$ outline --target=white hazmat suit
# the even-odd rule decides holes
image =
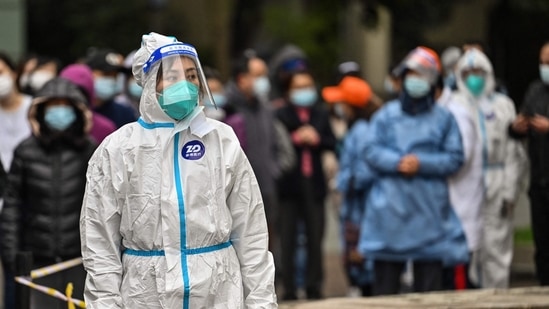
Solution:
[[[478,282],[482,288],[508,288],[513,251],[513,208],[518,196],[521,173],[526,167],[526,155],[522,145],[508,136],[508,126],[516,117],[515,107],[511,99],[505,95],[495,92],[495,81],[492,66],[488,58],[480,50],[473,49],[466,52],[457,63],[456,72],[458,90],[453,97],[454,103],[468,109],[474,123],[470,127],[481,135],[467,134],[464,138],[468,136],[475,140],[465,141],[466,144],[476,143],[465,148],[474,149],[482,152],[482,165],[475,159],[469,172],[469,183],[461,183],[461,197],[455,199],[461,202],[456,204],[465,226],[471,250],[479,249],[473,256],[472,269],[479,269],[480,278],[476,278],[477,273],[473,270],[471,279]],[[473,97],[462,75],[466,71],[475,68],[485,72],[485,84],[481,93]],[[484,192],[480,194],[477,181],[479,172],[483,174]],[[482,198],[482,205],[478,213],[477,202]],[[478,153],[473,156],[478,159]]]
[[[137,81],[144,88],[140,104],[140,119],[123,127],[105,139],[89,162],[86,191],[80,220],[83,262],[88,274],[85,292],[87,308],[277,308],[274,287],[274,266],[272,256],[268,249],[268,234],[263,204],[257,181],[232,129],[225,124],[205,117],[200,106],[195,108],[191,114],[178,122],[171,118],[160,108],[157,97],[157,75],[160,65],[149,57],[163,45],[178,43],[174,38],[153,33],[143,36],[142,46],[134,56],[133,73]],[[200,65],[196,57],[195,62],[200,71]],[[146,62],[149,69],[142,70]]]

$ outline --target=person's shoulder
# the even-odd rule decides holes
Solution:
[[[228,124],[224,122],[209,118],[206,119],[207,123],[212,126],[213,130],[217,132],[217,133],[221,138],[234,139],[238,140],[235,133],[234,134],[234,129]],[[241,115],[240,117],[239,114],[230,115],[232,119],[241,119]]]
[[[435,104],[432,109],[431,111],[435,118],[433,119],[439,119],[437,120],[448,122],[448,121],[453,122],[455,122],[455,115],[448,108]],[[464,112],[466,111],[461,111]]]
[[[92,118],[94,127],[95,126],[97,126],[104,130],[109,130],[107,131],[114,132],[116,129],[116,125],[113,121],[97,112],[93,112]]]
[[[22,94],[22,103],[23,108],[27,109],[28,110],[32,104],[32,96],[24,94]]]
[[[359,132],[368,130],[369,124],[370,123],[366,120],[364,119],[360,119],[356,121],[351,129],[353,131]]]
[[[41,152],[37,151],[41,146],[41,145],[37,138],[33,135],[30,136],[24,139],[15,147],[14,152],[14,156],[19,157],[23,157],[28,158],[35,157],[36,155],[40,155]]]
[[[528,85],[528,91],[545,91],[549,92],[549,87],[542,81],[538,79],[533,81]]]
[[[132,141],[133,140],[131,137],[137,129],[143,128],[136,122],[132,122],[126,124],[105,137],[105,139],[101,142],[101,146],[109,148],[119,148],[123,145]]]
[[[510,108],[514,108],[514,103],[512,99],[508,96],[504,94],[495,92],[495,93],[492,94],[492,99],[496,104]]]
[[[39,142],[37,138],[33,135],[31,135],[24,139],[17,145],[16,149],[26,149],[30,147],[37,147],[39,144]]]
[[[389,101],[382,105],[380,109],[373,115],[372,121],[376,119],[379,119],[387,117],[394,117],[402,114],[402,109],[400,101],[398,99],[394,99]]]
[[[241,149],[240,143],[238,138],[234,130],[231,126],[226,123],[213,119],[207,117],[208,124],[212,126],[212,132],[215,132],[215,136],[219,139],[218,143],[222,149],[225,155],[240,153]]]
[[[364,140],[364,136],[368,131],[370,126],[368,122],[364,119],[360,119],[355,122],[349,129],[348,133],[347,134],[349,142],[350,140],[353,144],[357,142]]]

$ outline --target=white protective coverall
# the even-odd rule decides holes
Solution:
[[[484,183],[483,156],[484,142],[481,127],[481,123],[483,115],[475,101],[471,98],[471,94],[466,89],[455,91],[450,94],[449,88],[444,88],[448,95],[444,100],[439,100],[438,103],[448,108],[453,115],[458,125],[463,146],[464,156],[464,162],[459,171],[448,178],[448,183],[450,199],[452,205],[456,213],[459,218],[465,233],[469,252],[476,252],[481,245],[482,225],[482,210],[484,203],[484,196],[485,190]]]
[[[155,87],[159,64],[153,65],[146,75],[143,71],[143,66],[153,51],[167,44],[174,43],[174,38],[153,33],[143,36],[142,46],[135,55],[133,69],[137,82],[144,87],[140,105],[140,119],[121,128],[105,139],[89,162],[86,191],[80,220],[83,262],[88,274],[85,291],[86,308],[194,308],[277,308],[274,287],[274,266],[272,256],[268,249],[268,234],[263,204],[257,181],[232,129],[223,123],[206,118],[199,106],[182,121],[175,121],[164,113],[159,106]]]
[[[509,286],[510,269],[513,253],[513,209],[518,196],[520,179],[522,172],[526,166],[526,156],[522,145],[508,136],[508,126],[516,117],[515,107],[511,99],[505,95],[495,92],[495,81],[492,66],[488,58],[480,50],[472,49],[464,54],[457,64],[456,71],[457,85],[458,89],[452,100],[461,101],[462,106],[470,109],[470,114],[481,113],[477,123],[482,137],[470,142],[481,143],[483,156],[482,170],[484,175],[484,194],[483,203],[480,209],[480,221],[475,218],[468,218],[468,222],[481,223],[478,256],[474,256],[471,269],[480,269],[480,287],[485,288],[505,288]],[[480,68],[486,73],[484,91],[475,98],[468,89],[461,73],[472,68]],[[471,204],[479,194],[478,189],[470,188],[468,196],[464,191],[461,199],[471,199]],[[471,178],[476,180],[476,172],[470,171]],[[469,209],[469,215],[476,215],[474,209]],[[476,273],[473,272],[471,280],[475,281]],[[480,168],[479,163],[473,163],[475,168]],[[470,145],[469,150],[479,147]],[[476,234],[474,238],[476,244]]]

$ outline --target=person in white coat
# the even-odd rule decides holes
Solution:
[[[482,224],[482,210],[484,202],[485,185],[484,187],[483,151],[486,145],[481,127],[484,121],[484,117],[475,98],[465,84],[463,77],[468,75],[469,69],[464,57],[460,63],[456,61],[455,68],[451,74],[456,77],[454,81],[458,87],[456,91],[446,92],[450,88],[445,85],[446,96],[442,96],[438,103],[448,108],[453,115],[458,125],[462,140],[464,155],[464,162],[459,171],[448,178],[448,183],[451,203],[460,220],[466,236],[467,244],[470,255],[476,257],[481,246]],[[445,269],[445,287],[451,289],[464,289],[478,285],[477,281],[471,282],[468,274],[469,265],[453,265]]]
[[[513,210],[517,199],[520,176],[526,160],[524,150],[519,143],[508,137],[507,128],[516,116],[514,104],[509,97],[495,91],[495,80],[492,66],[488,58],[479,49],[469,49],[458,61],[456,69],[457,89],[449,106],[459,124],[465,151],[466,162],[460,171],[449,180],[452,203],[464,227],[470,251],[474,253],[470,278],[482,288],[507,288],[509,284],[510,269],[513,253]]]
[[[152,33],[143,36],[141,48],[136,52],[132,69],[136,81],[143,89],[140,105],[140,119],[124,126],[104,140],[89,162],[86,191],[80,219],[83,263],[88,273],[84,296],[88,308],[277,308],[274,280],[274,263],[268,248],[268,235],[264,209],[257,181],[232,129],[223,123],[205,117],[199,101],[206,97],[212,100],[195,48],[172,37]]]

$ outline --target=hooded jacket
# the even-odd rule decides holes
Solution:
[[[60,77],[64,78],[72,82],[81,89],[87,100],[88,108],[95,100],[95,94],[93,74],[90,68],[84,64],[72,64],[63,69],[60,73]],[[108,118],[96,112],[92,111],[92,125],[90,134],[98,144],[102,142],[105,137],[116,130],[116,124]]]
[[[483,146],[483,158],[484,178],[486,189],[485,199],[492,200],[498,196],[503,200],[514,203],[518,194],[518,183],[521,173],[525,166],[525,155],[523,147],[517,142],[509,138],[507,128],[516,116],[514,104],[509,97],[495,91],[495,81],[492,67],[489,60],[482,52],[474,49],[465,53],[458,63],[456,68],[458,90],[455,94],[453,99],[458,101],[463,106],[476,109],[480,113],[479,124]],[[487,72],[484,90],[479,96],[473,97],[461,75],[467,68],[478,67]]]
[[[137,82],[143,89],[140,105],[141,116],[137,122],[124,126],[105,139],[91,159],[87,176],[87,185],[80,222],[81,230],[83,264],[88,273],[84,297],[89,308],[276,308],[276,298],[274,290],[274,266],[272,256],[268,251],[268,236],[264,209],[257,181],[232,129],[225,124],[206,117],[199,106],[182,121],[175,121],[162,111],[157,99],[156,80],[159,65],[151,65],[147,74],[142,69],[153,52],[163,46],[176,42],[174,38],[152,33],[143,37],[142,46],[135,54],[133,72]]]
[[[526,156],[522,145],[508,135],[508,128],[515,118],[516,114],[514,105],[510,98],[495,91],[495,84],[493,71],[489,60],[482,52],[474,49],[466,52],[458,62],[456,71],[458,88],[453,97],[457,104],[470,110],[475,117],[477,129],[481,134],[476,143],[481,145],[482,157],[481,165],[477,163],[471,167],[471,174],[475,179],[466,180],[460,185],[478,183],[476,174],[481,172],[484,192],[481,207],[477,205],[475,199],[467,199],[479,195],[478,187],[468,190],[463,188],[455,196],[456,209],[464,225],[477,230],[466,235],[473,241],[479,242],[480,255],[480,267],[482,275],[481,284],[483,288],[507,288],[509,283],[509,270],[513,256],[512,209],[508,209],[508,205],[515,205],[519,190],[519,181],[526,166]],[[476,96],[472,95],[463,79],[463,72],[471,68],[481,68],[485,73],[485,85],[482,92]]]
[[[17,251],[32,251],[35,265],[44,265],[80,256],[79,220],[78,221],[84,193],[87,162],[97,145],[88,137],[90,122],[90,114],[78,89],[68,81],[57,78],[47,83],[37,94],[29,111],[29,117],[34,134],[22,142],[15,150],[11,169],[8,178],[4,207],[1,217],[3,260],[12,267]],[[51,131],[44,122],[44,103],[54,98],[67,98],[77,115],[76,120],[69,128],[62,132]]]

